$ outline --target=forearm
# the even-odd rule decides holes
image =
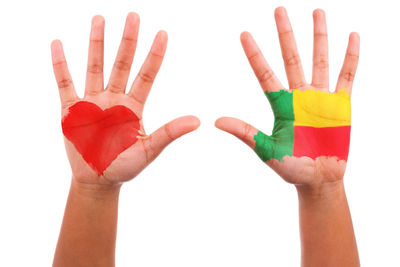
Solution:
[[[67,202],[63,221],[53,263],[53,267],[72,266],[78,267],[81,266],[115,266],[115,247],[117,226],[118,204],[120,185],[111,187],[95,185],[81,184],[72,179],[71,186]]]
[[[327,267],[354,267],[360,265],[358,255],[356,242],[350,213],[342,180],[324,185],[316,189],[313,189],[302,186],[297,186],[299,201],[300,229],[302,253],[302,267],[318,267],[322,266]]]

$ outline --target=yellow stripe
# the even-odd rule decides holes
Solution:
[[[350,96],[343,88],[336,93],[323,92],[321,91],[307,90],[303,91],[295,89],[293,92],[293,100],[294,118],[295,116],[294,125],[297,126],[309,126],[318,128],[325,127],[330,127],[347,126],[351,125],[351,113]]]

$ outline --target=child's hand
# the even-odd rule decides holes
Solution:
[[[76,93],[67,66],[60,40],[51,43],[54,70],[60,93],[62,108],[62,124],[66,148],[72,169],[74,179],[85,184],[104,184],[108,185],[117,184],[132,179],[150,163],[169,143],[183,135],[196,129],[199,125],[199,121],[196,117],[190,116],[182,117],[166,124],[150,135],[146,134],[143,125],[142,115],[145,102],[157,73],[161,65],[167,45],[167,34],[163,31],[159,32],[146,59],[129,92],[125,94],[126,87],[132,62],[136,47],[139,25],[139,16],[131,12],[127,17],[123,36],[108,84],[104,89],[103,80],[104,21],[100,15],[93,18],[91,31],[85,93],[84,98],[79,98]]]
[[[275,17],[290,90],[286,90],[273,73],[251,35],[246,32],[242,34],[241,41],[247,57],[271,105],[275,117],[275,121],[272,135],[268,136],[246,123],[237,119],[224,117],[216,120],[216,127],[233,134],[254,149],[261,159],[277,172],[285,181],[298,185],[305,185],[317,188],[324,183],[342,180],[345,171],[350,139],[350,95],[359,57],[359,36],[355,33],[351,33],[344,63],[334,93],[329,93],[328,46],[325,13],[321,10],[314,11],[314,58],[312,84],[306,84],[292,29],[285,8],[278,8],[275,13]]]

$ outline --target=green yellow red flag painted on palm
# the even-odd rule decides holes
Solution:
[[[274,159],[281,161],[284,156],[307,157],[315,159],[321,156],[336,157],[340,160],[347,160],[350,140],[351,120],[351,112],[350,97],[344,89],[334,93],[311,90],[300,90],[296,89],[292,91],[282,90],[275,92],[267,92],[265,93],[272,107],[275,118],[273,131],[271,136],[266,135],[260,131],[254,136],[255,144],[256,142],[255,151],[263,161]]]

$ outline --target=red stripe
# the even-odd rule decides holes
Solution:
[[[314,159],[320,156],[336,156],[338,159],[347,161],[350,139],[350,134],[351,126],[331,127],[318,128],[303,126],[294,126],[294,133],[293,156],[300,157],[305,156]]]

